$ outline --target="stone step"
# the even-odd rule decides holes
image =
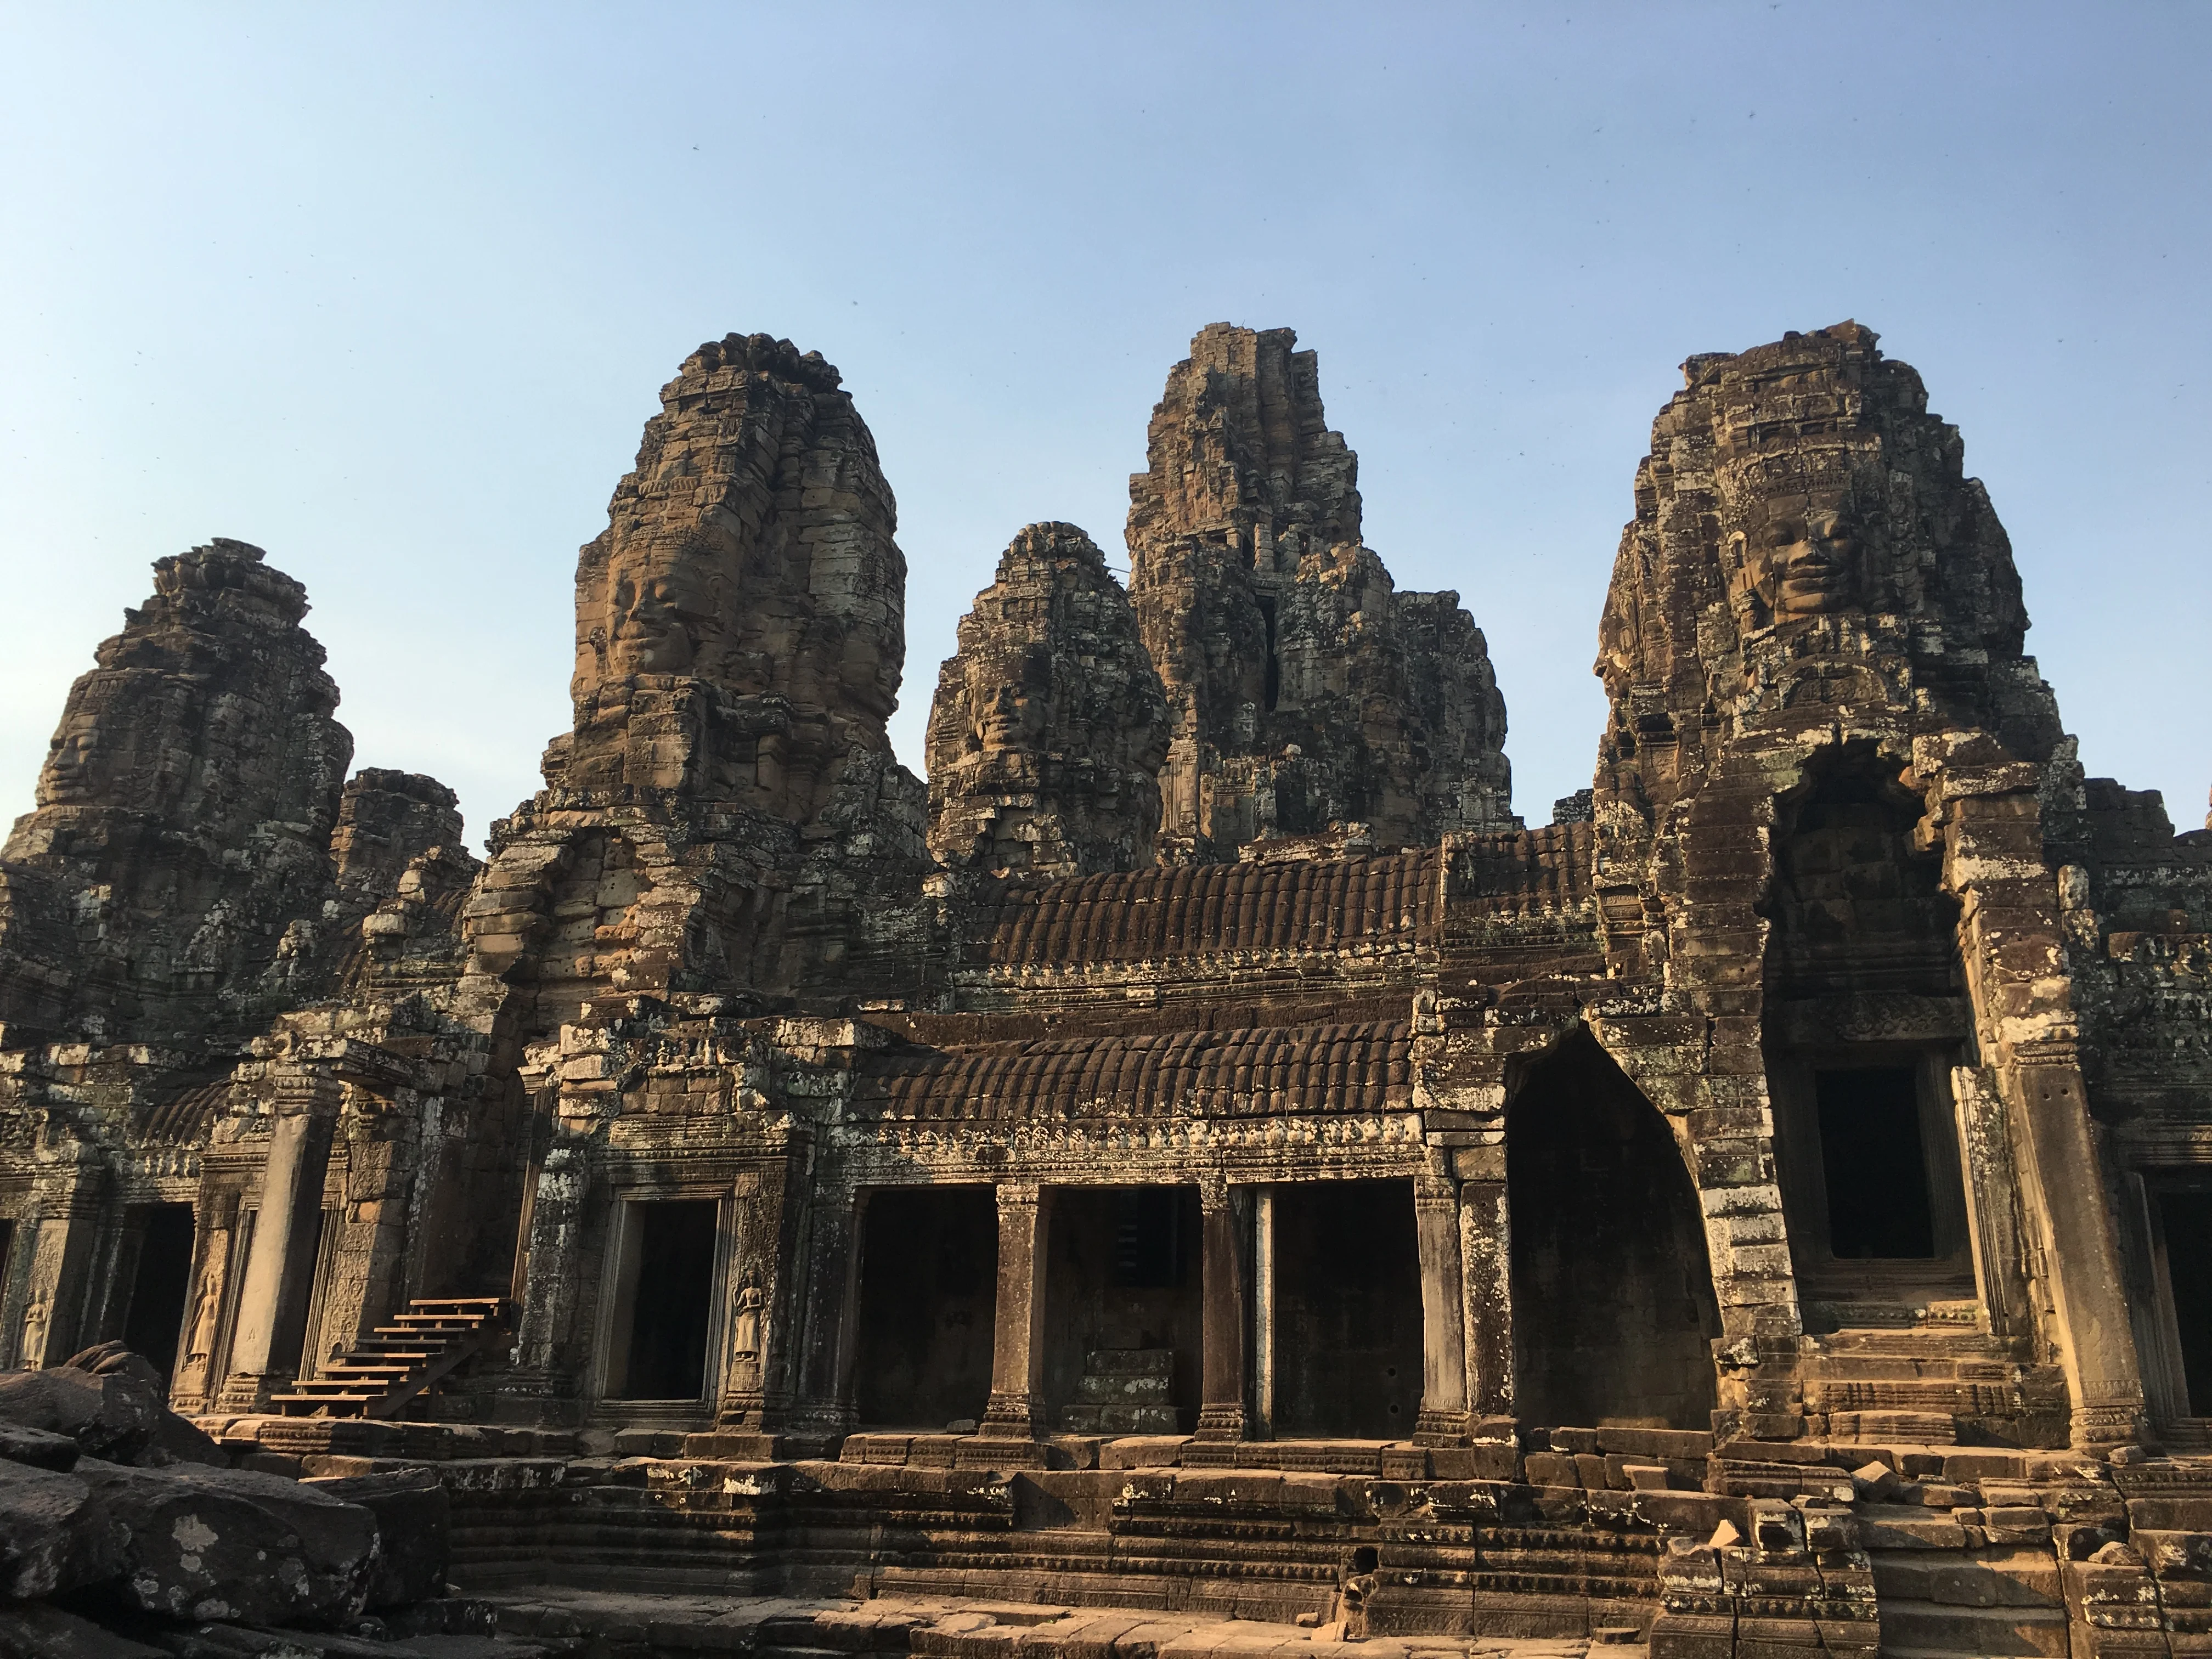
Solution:
[[[1063,1409],[1061,1432],[1079,1435],[1172,1435],[1181,1431],[1182,1413],[1171,1404],[1121,1403],[1103,1405],[1075,1404]]]
[[[1975,1607],[1884,1598],[1881,1601],[1881,1651],[1885,1656],[1925,1654],[1991,1656],[1993,1659],[2065,1659],[2069,1650],[2069,1624],[2063,1609],[2018,1607]]]
[[[1123,1403],[1140,1404],[1169,1403],[1171,1400],[1171,1382],[1166,1376],[1109,1376],[1086,1375],[1079,1381],[1077,1395],[1079,1401],[1104,1405]]]
[[[1173,1349],[1101,1350],[1088,1351],[1084,1369],[1088,1376],[1143,1376],[1171,1377],[1174,1367]]]

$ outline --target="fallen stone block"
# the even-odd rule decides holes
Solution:
[[[180,1465],[166,1470],[141,1470],[87,1458],[71,1477],[89,1485],[94,1499],[126,1533],[123,1571],[115,1592],[129,1606],[171,1618],[276,1624],[348,1620],[361,1613],[378,1556],[377,1525],[370,1511],[306,1486],[255,1472]]]
[[[7,1462],[0,1465],[0,1596],[18,1600],[39,1599],[106,1582],[123,1571],[127,1537],[124,1528],[95,1498],[92,1486],[76,1475]]]
[[[14,1424],[0,1423],[0,1459],[35,1468],[65,1473],[73,1468],[82,1451],[76,1442],[71,1436]]]
[[[125,1372],[99,1376],[67,1365],[0,1376],[0,1422],[72,1438],[86,1455],[118,1462],[133,1462],[154,1443],[162,1408],[159,1389]]]
[[[316,1489],[343,1502],[362,1505],[375,1517],[379,1537],[378,1558],[368,1586],[365,1607],[373,1610],[421,1602],[444,1595],[450,1554],[451,1499],[445,1486],[434,1471],[419,1469],[324,1480],[313,1483]]]
[[[49,1606],[32,1605],[0,1608],[0,1659],[169,1659],[168,1650],[131,1639],[76,1615]]]

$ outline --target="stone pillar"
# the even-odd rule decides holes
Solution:
[[[1474,1413],[1484,1416],[1514,1415],[1515,1352],[1510,1286],[1510,1218],[1507,1187],[1504,1176],[1504,1147],[1481,1148],[1485,1165],[1482,1178],[1465,1181],[1461,1186],[1459,1211],[1468,1398]],[[1486,1166],[1494,1161],[1494,1175]]]
[[[1425,1445],[1454,1446],[1465,1443],[1469,1431],[1468,1373],[1458,1183],[1445,1175],[1416,1177],[1414,1199],[1423,1313],[1424,1346],[1423,1393],[1413,1438]]]
[[[520,1408],[543,1410],[546,1400],[558,1401],[572,1413],[580,1396],[581,1356],[574,1329],[583,1279],[586,1201],[590,1190],[590,1155],[584,1139],[557,1127],[526,1192],[523,1241],[514,1288],[517,1308],[511,1369],[501,1377],[501,1391],[515,1395]]]
[[[852,1376],[857,1358],[857,1319],[866,1193],[825,1182],[815,1188],[807,1231],[810,1242],[803,1297],[808,1311],[799,1371],[799,1396],[791,1416],[794,1429],[830,1437],[848,1432],[857,1421]]]
[[[210,1403],[221,1379],[217,1366],[221,1353],[223,1310],[234,1268],[234,1245],[238,1223],[238,1194],[232,1191],[203,1192],[196,1206],[195,1224],[198,1255],[172,1391],[172,1403],[179,1411]]]
[[[793,1222],[799,1206],[794,1195],[806,1158],[803,1149],[796,1154],[737,1175],[733,1188],[732,1235],[727,1266],[723,1382],[717,1413],[718,1427],[768,1431],[787,1425],[793,1400],[791,1279],[785,1265],[796,1260],[799,1245]]]
[[[2010,1103],[2019,1115],[2033,1178],[2032,1200],[2040,1210],[2048,1244],[2044,1261],[2061,1336],[2061,1358],[2072,1400],[2071,1440],[2081,1448],[2132,1443],[2144,1433],[2145,1398],[2121,1274],[2117,1237],[2099,1174],[2100,1165],[2090,1132],[2081,1076],[2069,1058],[2066,1062],[2019,1065],[2001,1073]]]
[[[998,1242],[992,1390],[981,1429],[986,1437],[1035,1441],[1048,1430],[1042,1393],[1044,1287],[1050,1193],[1036,1184],[1007,1182],[997,1185]]]
[[[1265,1185],[1254,1192],[1253,1299],[1253,1392],[1252,1415],[1255,1431],[1273,1438],[1274,1431],[1276,1379],[1276,1315],[1279,1285],[1277,1267],[1275,1219],[1277,1188]]]
[[[2122,1277],[2118,1239],[2087,1115],[2057,882],[2045,861],[2036,769],[2015,763],[1940,771],[1933,749],[1915,754],[1915,769],[1936,776],[1949,804],[1943,825],[1946,884],[1961,900],[1960,940],[1987,1062],[2009,1115],[2029,1226],[2043,1237],[2042,1265],[2072,1405],[2072,1440],[2082,1447],[2130,1443],[2144,1433],[2145,1397]]]
[[[33,1218],[27,1240],[29,1258],[21,1310],[16,1322],[15,1364],[27,1370],[57,1365],[76,1352],[92,1291],[91,1279],[99,1232],[105,1171],[94,1147],[71,1143],[64,1165],[39,1177],[33,1194]]]
[[[1202,1214],[1202,1308],[1201,1400],[1195,1437],[1200,1441],[1237,1442],[1248,1437],[1244,1343],[1245,1313],[1243,1243],[1236,1196],[1224,1182],[1212,1179],[1200,1184]]]
[[[271,1395],[295,1376],[313,1287],[321,1200],[333,1127],[327,1095],[335,1095],[335,1084],[308,1075],[283,1079],[276,1102],[258,1214],[230,1346],[230,1370],[221,1398],[222,1409],[251,1413],[267,1408]]]

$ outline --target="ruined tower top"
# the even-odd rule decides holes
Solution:
[[[2009,543],[1980,482],[1964,476],[1959,431],[1931,413],[1919,374],[1880,354],[1874,331],[1850,321],[1735,354],[1693,356],[1684,366],[1686,386],[1660,413],[1636,482],[1637,516],[1625,531],[1601,622],[1598,670],[1613,707],[1613,746],[1717,715],[1739,730],[1868,717],[1984,729],[2022,758],[2042,758],[2059,735],[2051,696],[2021,649],[2027,621]]]
[[[1503,708],[1481,635],[1453,594],[1398,593],[1380,557],[1363,544],[1356,455],[1325,420],[1315,353],[1296,351],[1294,332],[1211,325],[1170,374],[1148,429],[1148,471],[1133,477],[1127,526],[1132,602],[1168,700],[1174,731],[1162,777],[1161,855],[1174,862],[1231,857],[1255,842],[1324,835],[1354,824],[1382,847],[1418,844],[1452,830],[1499,828],[1511,823]]]
[[[696,350],[661,392],[662,411],[647,422],[635,468],[616,488],[607,530],[582,550],[577,570],[574,734],[549,754],[549,765],[570,787],[677,789],[718,799],[744,795],[766,751],[771,772],[803,795],[849,750],[888,751],[884,723],[896,704],[902,663],[904,559],[895,542],[896,507],[869,433],[831,365],[767,335],[731,336]]]
[[[1167,744],[1167,712],[1159,679],[1145,649],[1129,600],[1091,538],[1073,524],[1050,522],[1025,526],[1002,555],[994,580],[958,627],[958,650],[942,667],[927,737],[933,852],[947,868],[996,870],[1050,879],[1149,866],[1160,811],[1157,775]]]
[[[1294,568],[1303,550],[1361,540],[1361,501],[1357,488],[1357,458],[1340,434],[1328,429],[1319,389],[1316,353],[1295,350],[1296,333],[1286,328],[1256,331],[1218,322],[1201,330],[1192,340],[1189,357],[1173,368],[1148,431],[1146,473],[1133,476],[1127,538],[1133,559],[1133,586],[1158,579],[1158,560],[1177,538],[1191,537],[1237,551],[1249,566]]]

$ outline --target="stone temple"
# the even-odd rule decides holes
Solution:
[[[453,1492],[455,1580],[501,1595],[517,1630],[592,1636],[584,1589],[1000,1607],[812,1629],[793,1651],[1124,1656],[1370,1641],[1597,1640],[1681,1659],[1943,1651],[2070,1655],[2212,1652],[2212,834],[2174,831],[2160,796],[2085,776],[2035,660],[2007,533],[1916,374],[1851,322],[1688,362],[1654,425],[1595,632],[1608,708],[1589,787],[1530,828],[1512,810],[1503,695],[1459,594],[1401,592],[1364,536],[1356,463],[1291,331],[1209,325],[1170,373],[1131,490],[1126,587],[1085,530],[1054,521],[1018,530],[936,678],[924,785],[892,756],[907,580],[891,488],[836,368],[781,340],[732,335],[684,361],[576,571],[573,722],[544,752],[544,786],[469,853],[452,792],[422,775],[356,771],[301,586],[237,540],[175,554],[70,693],[37,792],[0,865],[0,1366],[38,1369],[119,1340],[167,1375],[171,1400],[236,1456],[317,1477],[429,1464]],[[678,1627],[609,1653],[712,1647]]]

